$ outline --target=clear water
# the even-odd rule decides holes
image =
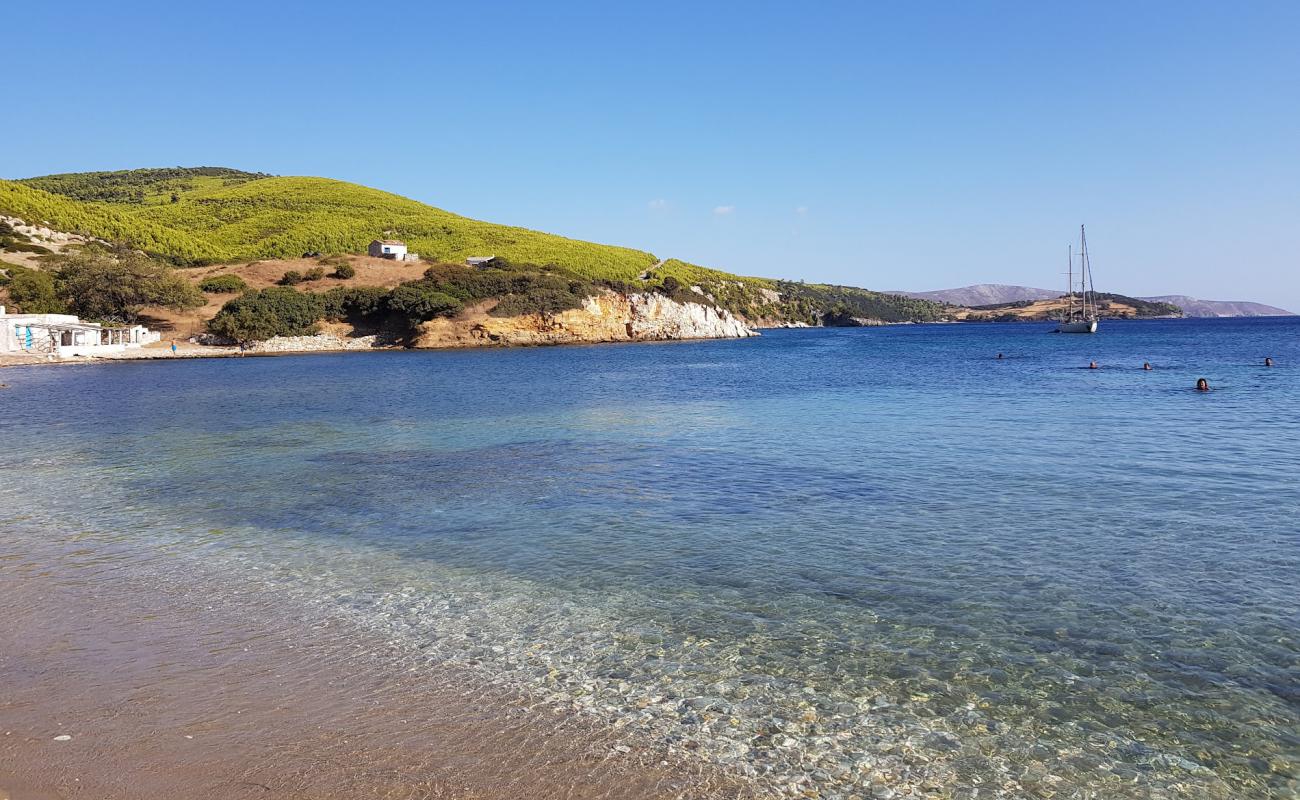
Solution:
[[[409,645],[421,658],[458,663],[561,707],[596,715],[793,795],[989,797],[1297,797],[1300,789],[1300,318],[1261,320],[1106,322],[1096,337],[1049,335],[1045,326],[1006,324],[767,332],[761,339],[604,347],[295,357],[6,370],[0,470],[26,478],[0,484],[0,520],[13,546],[75,532],[75,543],[159,572],[219,564],[234,585],[277,594],[287,604],[321,604]],[[1191,389],[1203,375],[1214,391]]]

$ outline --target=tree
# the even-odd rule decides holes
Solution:
[[[162,306],[181,311],[202,306],[205,301],[200,291],[168,266],[136,251],[89,247],[71,255],[61,257],[55,275],[58,295],[73,312],[85,319],[136,322],[141,311],[148,306]]]
[[[11,276],[7,287],[9,296],[17,311],[31,314],[66,313],[67,309],[63,302],[57,296],[54,278],[48,273],[15,266],[8,268]]]

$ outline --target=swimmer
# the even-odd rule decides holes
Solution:
[[[1091,361],[1088,368],[1091,369],[1099,369],[1099,366],[1096,361]]]
[[[1145,371],[1149,371],[1153,369],[1149,362],[1144,362],[1142,369]]]
[[[1002,353],[998,353],[996,357],[997,360],[1001,360],[1005,357]]]
[[[1273,360],[1269,357],[1264,358],[1264,367],[1273,367]]]
[[[1198,378],[1196,385],[1196,390],[1203,392],[1210,391],[1210,387],[1206,378]]]

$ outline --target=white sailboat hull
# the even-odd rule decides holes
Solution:
[[[1098,324],[1097,320],[1084,320],[1082,321],[1060,322],[1056,332],[1065,333],[1092,334],[1096,332]]]

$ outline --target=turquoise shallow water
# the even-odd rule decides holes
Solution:
[[[175,571],[197,559],[287,602],[320,604],[407,643],[424,658],[455,663],[750,775],[781,792],[846,797],[915,793],[959,797],[1297,797],[1300,787],[1300,318],[1106,323],[1097,337],[1054,336],[1038,325],[930,326],[771,332],[756,340],[473,352],[394,353],[7,370],[0,469],[29,477],[0,487],[0,514],[10,546],[76,530],[78,546],[112,550],[141,570]],[[1215,389],[1206,395],[1190,389],[1204,375]]]

